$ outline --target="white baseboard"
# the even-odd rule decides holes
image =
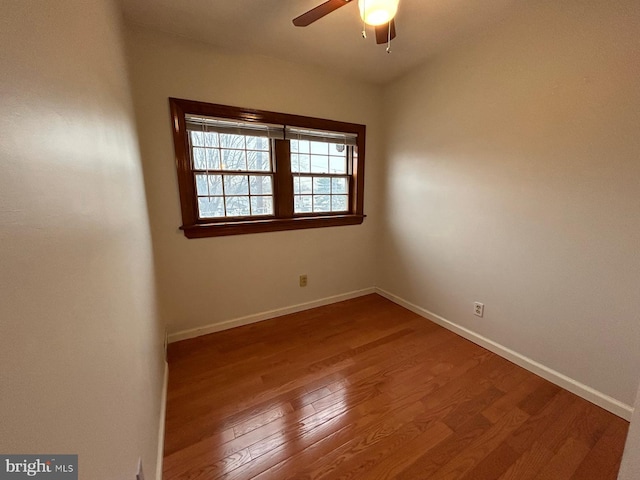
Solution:
[[[630,420],[633,412],[633,407],[617,400],[525,356],[438,315],[403,299],[380,288],[375,288],[376,293],[401,306],[453,332],[479,345],[569,391],[591,402],[626,420]]]
[[[169,343],[171,343],[204,335],[258,322],[273,318],[339,302],[366,295],[371,294],[376,292],[375,286],[365,289],[328,297],[313,301],[263,312],[221,322],[193,329],[186,330],[174,333],[169,335]]]
[[[161,407],[158,431],[158,438],[156,472],[156,480],[162,480],[163,474],[163,462],[164,450],[165,428],[166,406],[167,400],[168,384],[169,368],[168,363],[165,362],[163,388],[161,398]]]

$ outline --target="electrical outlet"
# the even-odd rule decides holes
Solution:
[[[307,275],[305,274],[299,276],[299,286],[302,287],[306,287],[307,285]]]
[[[474,313],[476,316],[483,317],[484,309],[484,304],[477,302],[475,302],[474,305]]]

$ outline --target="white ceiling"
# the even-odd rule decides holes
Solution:
[[[376,45],[372,27],[366,40],[361,38],[362,25],[355,0],[311,25],[303,28],[293,26],[291,20],[325,0],[120,0],[126,21],[236,51],[266,55],[296,62],[318,65],[375,83],[386,83],[453,44],[488,28],[522,0],[400,0],[396,22],[398,37],[392,41],[391,54],[387,54],[383,45]]]

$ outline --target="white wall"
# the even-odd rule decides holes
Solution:
[[[460,45],[392,85],[386,93],[386,114],[389,121],[383,238],[379,256],[383,261],[378,284],[390,292],[507,347],[630,406],[634,401],[640,364],[640,92],[640,11],[636,0],[610,2],[573,0],[562,2],[531,2],[483,35]],[[473,301],[486,303],[484,319],[472,316]]]
[[[134,479],[139,455],[142,459],[147,478],[154,478],[163,376],[162,333],[156,315],[150,235],[117,10],[109,1],[95,0],[54,2],[1,0],[0,29],[0,248],[0,453],[79,454],[80,479]]]
[[[170,329],[174,333],[374,286],[373,242],[377,205],[377,180],[380,161],[380,135],[379,116],[381,105],[379,88],[340,77],[330,72],[259,56],[247,56],[234,52],[224,52],[207,45],[148,31],[132,26],[127,34],[127,46],[146,182],[162,310]],[[368,216],[362,225],[188,240],[178,229],[181,219],[168,101],[169,96],[180,98],[367,124],[365,211]],[[298,286],[298,275],[308,274],[309,284],[305,289]]]

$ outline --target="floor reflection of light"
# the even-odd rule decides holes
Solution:
[[[282,460],[300,452],[351,422],[349,418],[349,404],[348,399],[349,385],[346,380],[332,384],[335,389],[328,390],[327,394],[318,398],[318,390],[303,393],[297,398],[272,408],[287,408],[289,403],[297,407],[294,411],[276,419],[260,428],[267,428],[277,431],[261,439],[249,447],[249,452],[253,461],[259,462],[261,456],[268,452],[268,459],[272,462],[274,453],[280,456]],[[237,463],[231,461],[223,466],[224,474],[228,473],[238,467]]]
[[[309,418],[310,429],[309,433],[315,441],[325,436],[328,429],[336,429],[336,423],[346,423],[346,417],[349,410],[349,401],[348,396],[350,389],[350,384],[345,378],[331,385],[329,389],[331,393],[312,402],[311,405],[314,410],[313,416]]]

